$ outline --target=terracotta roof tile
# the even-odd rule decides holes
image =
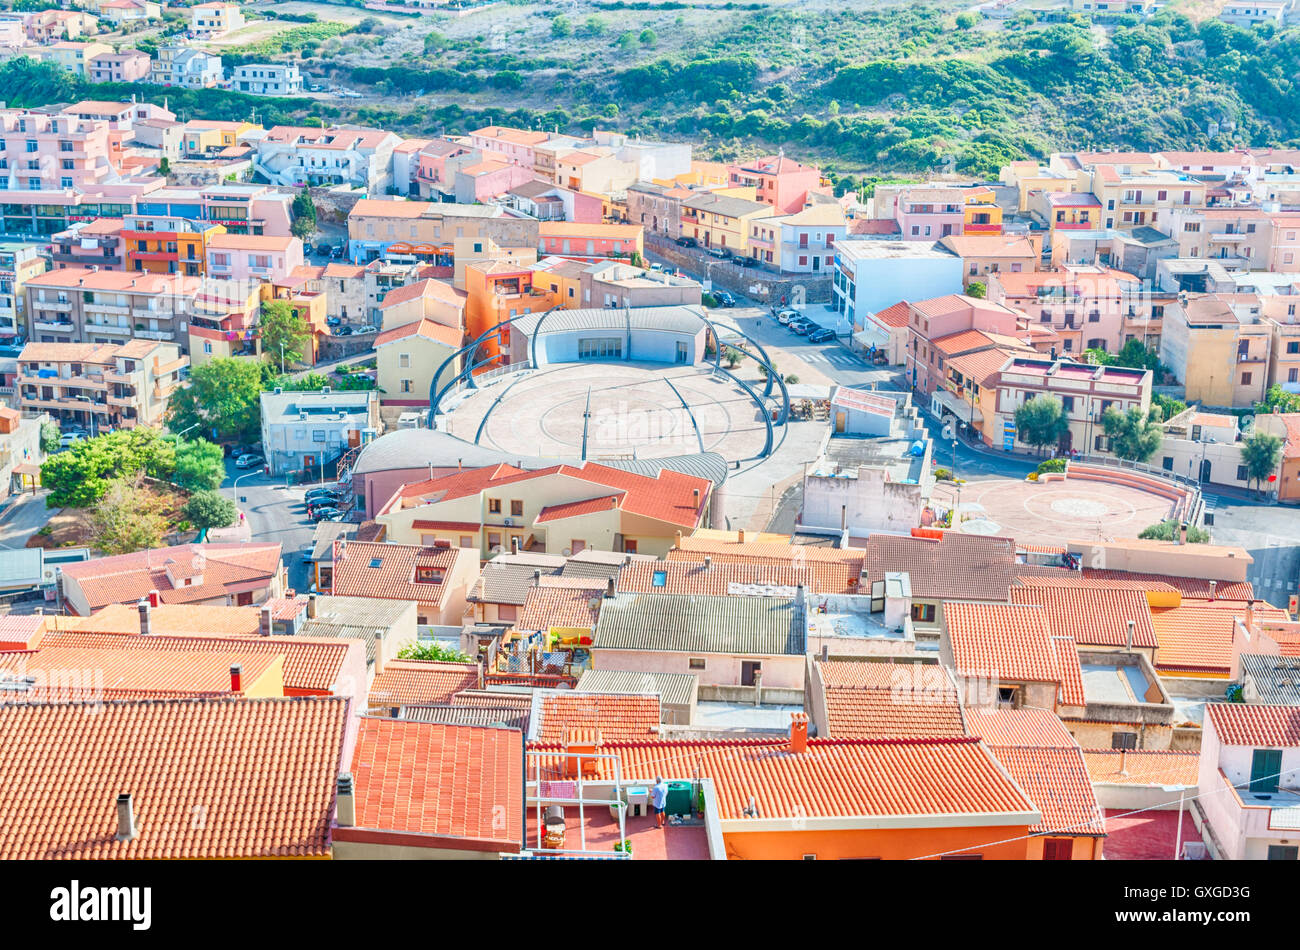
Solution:
[[[415,660],[395,659],[387,662],[382,673],[375,675],[370,688],[368,700],[370,705],[384,707],[408,704],[447,704],[457,692],[478,686],[478,666],[473,663],[450,663]]]
[[[1077,743],[1056,714],[1050,710],[1031,707],[1011,708],[995,708],[973,707],[966,710],[968,730],[973,735],[981,737],[990,747],[1007,746],[1040,747],[1075,747]]]
[[[1156,647],[1156,638],[1151,619],[1151,613],[1144,591],[1126,589],[1054,586],[1038,586],[1035,578],[1026,578],[1026,586],[1013,586],[1010,591],[1012,602],[1041,605],[1046,611],[1049,627],[1053,633],[1072,636],[1078,644],[1086,646],[1124,646],[1128,641],[1127,623],[1134,620],[1133,646],[1151,648]]]
[[[516,625],[517,629],[525,631],[544,631],[554,627],[591,628],[595,626],[606,585],[594,578],[569,579],[570,586],[563,584],[543,584],[530,589]]]
[[[1040,573],[1032,565],[1016,564],[1015,544],[1011,539],[945,532],[940,539],[921,538],[877,534],[867,538],[863,570],[864,582],[882,580],[887,572],[907,572],[914,596],[924,598],[961,599],[1006,601],[1013,576]],[[1053,574],[1060,569],[1046,568],[1043,573]]]
[[[230,543],[226,544],[189,544],[66,564],[61,569],[65,578],[79,585],[92,610],[114,603],[135,603],[157,589],[162,603],[189,603],[226,596],[238,591],[257,590],[267,587],[280,567],[281,544]],[[201,575],[202,583],[175,586],[170,578],[194,578]]]
[[[347,716],[346,700],[314,697],[293,699],[189,700],[114,702],[95,707],[94,716],[81,704],[0,706],[0,747],[6,750],[0,776],[0,859],[49,859],[300,857],[327,856],[330,850],[329,823]],[[118,842],[116,796],[127,791],[132,795],[138,831],[131,841]]]
[[[821,679],[827,713],[829,737],[876,738],[918,738],[966,735],[956,687],[938,665],[840,661],[818,662],[814,663]]]
[[[334,541],[332,594],[338,595],[407,600],[419,603],[441,605],[450,590],[445,581],[459,568],[471,561],[477,566],[478,551],[470,548],[443,548],[359,541],[344,542]],[[431,577],[437,580],[417,581],[417,570],[426,568],[432,571]]]
[[[1066,834],[1072,836],[1105,836],[1105,820],[1096,798],[1082,751],[1076,746],[1065,748],[991,746],[990,750],[1003,765],[1042,813],[1042,821],[1030,828],[1030,834]]]
[[[665,555],[669,562],[685,561],[702,564],[707,556],[715,566],[730,563],[752,567],[768,566],[807,571],[812,579],[811,587],[819,593],[857,593],[863,566],[863,550],[855,548],[840,549],[782,543],[716,540],[708,538],[685,537]]]
[[[910,309],[906,301],[901,301],[876,313],[873,318],[879,323],[892,327],[904,327],[908,325],[910,316]]]
[[[1245,616],[1244,608],[1233,610],[1201,605],[1183,604],[1172,608],[1152,608],[1151,617],[1158,644],[1154,665],[1161,670],[1197,670],[1225,675],[1231,670],[1235,622]],[[1288,615],[1282,610],[1257,603],[1254,609],[1256,619],[1262,623],[1290,621]]]
[[[547,506],[541,509],[535,519],[535,523],[542,523],[617,509],[625,496],[621,494],[612,494],[576,501]]]
[[[335,828],[335,840],[346,841],[360,828],[459,839],[490,845],[490,850],[513,852],[522,849],[523,781],[523,736],[519,730],[405,721],[365,717],[361,722],[351,768],[355,784],[356,828]]]
[[[241,665],[244,689],[270,672],[278,681],[283,663],[282,655],[248,652],[180,652],[168,650],[88,648],[53,645],[29,652],[0,654],[0,675],[15,679],[30,678],[31,689],[0,692],[0,702],[82,702],[127,699],[176,698],[227,695],[232,694],[232,665]]]
[[[816,591],[820,566],[823,574],[830,565],[806,567],[758,562],[731,562],[714,560],[707,566],[701,560],[637,561],[622,567],[617,580],[617,590],[631,592],[723,595],[747,593],[775,594],[774,587],[792,593],[800,582],[811,591]],[[836,590],[827,592],[843,592],[847,575],[837,578]]]
[[[1185,597],[1206,598],[1210,596],[1210,580],[1206,579],[1084,568],[1083,572],[1084,578],[1097,580],[1168,585],[1180,591]],[[1215,582],[1214,596],[1218,599],[1231,600],[1255,600],[1253,585],[1248,581],[1240,582],[1219,580]],[[1165,589],[1164,585],[1148,589]]]
[[[1209,703],[1204,711],[1221,744],[1263,747],[1300,747],[1300,706],[1284,706],[1253,704]]]
[[[260,625],[260,606],[219,606],[188,604],[161,604],[150,609],[150,627],[153,634],[220,634],[246,636],[258,634]],[[111,604],[98,610],[88,618],[60,618],[58,622],[59,629],[93,633],[139,634],[140,630],[140,612],[136,604]]]
[[[530,740],[545,743],[563,743],[570,730],[599,730],[602,742],[615,742],[643,740],[656,735],[661,720],[660,701],[658,695],[630,695],[618,694],[538,691],[534,695],[534,709],[530,730]]]
[[[1051,644],[1046,615],[1042,607],[1016,604],[984,604],[964,602],[949,602],[944,605],[944,615],[952,648],[955,670],[958,675],[978,677],[993,676],[1004,681],[1061,683],[1057,657]]]

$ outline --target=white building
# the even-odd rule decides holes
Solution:
[[[1247,27],[1268,23],[1274,24],[1280,27],[1284,24],[1291,0],[1245,0],[1245,2],[1228,2],[1219,14],[1219,18],[1226,23]]]
[[[1211,703],[1206,706],[1202,733],[1198,789],[1188,789],[1189,799],[1194,793],[1210,833],[1203,835],[1215,860],[1297,860],[1300,856],[1300,706],[1229,703]]]
[[[902,300],[921,300],[949,294],[960,294],[964,291],[962,258],[936,243],[847,239],[834,244],[833,307],[859,329],[861,325],[860,312],[876,313]]]
[[[327,387],[318,392],[285,392],[279,389],[261,394],[261,428],[263,451],[272,475],[282,475],[292,471],[308,472],[317,477],[323,477],[322,468],[327,468],[351,447],[355,447],[377,434],[379,422],[377,392],[373,390],[333,392]]]
[[[222,82],[224,75],[221,57],[181,45],[159,47],[156,59],[151,66],[148,81],[153,84],[195,89],[216,87]]]
[[[376,129],[333,127],[327,129],[284,126],[275,126],[255,139],[256,154],[255,169],[274,185],[346,185],[364,190],[371,195],[383,195],[392,183],[392,153],[401,138],[390,132]]]
[[[303,89],[303,80],[298,66],[291,64],[269,64],[262,63],[239,66],[231,74],[231,90],[259,95],[293,96],[301,93]]]

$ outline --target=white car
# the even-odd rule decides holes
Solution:
[[[60,448],[68,448],[77,442],[83,440],[85,436],[78,433],[69,433],[62,436],[59,442]]]
[[[777,317],[778,323],[782,325],[788,325],[792,319],[796,319],[802,316],[799,311],[791,309],[784,309],[778,312]]]

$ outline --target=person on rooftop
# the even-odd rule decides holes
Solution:
[[[666,802],[668,794],[668,784],[661,776],[657,776],[651,792],[651,809],[656,819],[657,827],[664,828],[666,820]]]

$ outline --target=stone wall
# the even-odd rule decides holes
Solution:
[[[318,362],[327,362],[373,352],[373,345],[377,334],[372,333],[358,336],[345,336],[321,335],[318,340],[318,349],[317,358]]]
[[[687,272],[703,277],[706,273],[715,288],[729,291],[766,304],[779,305],[784,297],[787,303],[797,300],[797,287],[803,287],[802,303],[827,304],[832,300],[832,277],[827,274],[784,274],[761,268],[741,268],[727,261],[721,261],[708,255],[701,248],[685,248],[657,236],[646,234],[645,242],[647,252]]]

